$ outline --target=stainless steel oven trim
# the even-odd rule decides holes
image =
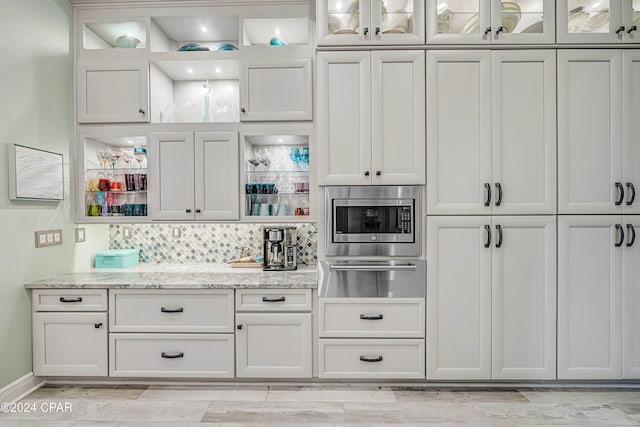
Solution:
[[[325,190],[325,256],[402,256],[419,257],[422,253],[422,237],[421,204],[422,186],[327,186]],[[344,234],[333,237],[334,223],[334,200],[339,201],[338,206],[356,206],[370,201],[372,206],[398,206],[403,202],[409,201],[412,208],[413,227],[414,233],[410,235],[380,233],[375,235],[375,241],[371,240],[371,235],[352,236]]]

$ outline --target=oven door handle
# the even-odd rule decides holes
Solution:
[[[409,264],[407,265],[378,265],[380,266],[372,265],[330,265],[330,271],[367,271],[371,272],[382,271],[416,271],[418,267],[414,264]]]

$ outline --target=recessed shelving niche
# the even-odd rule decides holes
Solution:
[[[239,28],[239,19],[237,15],[217,15],[213,16],[168,16],[151,18],[151,52],[175,52],[187,44],[194,44],[194,48],[199,48],[205,51],[225,51],[232,50],[231,46],[238,48]]]
[[[147,27],[145,23],[140,21],[122,21],[120,22],[84,22],[82,30],[82,47],[86,50],[132,49],[145,49],[147,46]]]

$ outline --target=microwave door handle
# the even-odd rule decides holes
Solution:
[[[331,271],[366,271],[370,272],[383,271],[417,271],[417,266],[413,264],[409,264],[407,265],[383,265],[379,266],[367,265],[331,265],[330,268]]]

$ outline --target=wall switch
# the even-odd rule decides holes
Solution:
[[[62,245],[62,232],[61,228],[56,230],[35,231],[35,247],[38,248],[51,246],[58,245]]]
[[[124,239],[130,239],[132,235],[132,232],[131,227],[127,226],[124,226],[123,229],[123,235]]]
[[[80,242],[85,242],[85,228],[76,228],[75,231],[75,241],[79,243]]]
[[[172,228],[172,236],[177,239],[181,237],[181,227],[179,226],[175,226],[173,227]]]

